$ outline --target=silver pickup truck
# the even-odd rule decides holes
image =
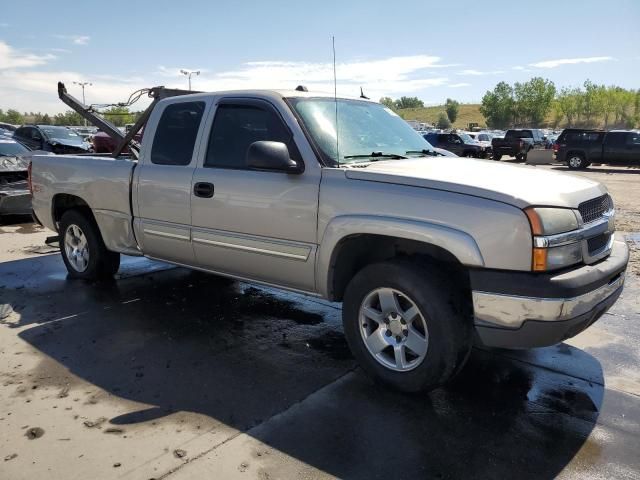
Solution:
[[[88,279],[115,274],[122,254],[135,255],[343,302],[344,332],[354,355],[368,375],[405,392],[433,388],[450,379],[464,365],[473,344],[510,348],[528,348],[554,344],[579,333],[595,321],[614,303],[622,291],[628,256],[626,244],[614,240],[614,205],[604,186],[588,179],[537,169],[482,160],[436,156],[432,146],[392,111],[375,102],[338,98],[297,91],[240,91],[189,95],[161,100],[148,120],[138,161],[92,156],[33,157],[30,176],[34,213],[42,224],[59,233],[61,254],[71,277]]]

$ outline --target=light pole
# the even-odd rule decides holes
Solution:
[[[188,77],[189,92],[190,90],[191,92],[191,76],[194,74],[199,77],[200,71],[189,71],[182,69],[181,68],[180,73]]]
[[[72,82],[77,85],[81,86],[82,90],[82,94],[83,104],[87,105],[86,104],[85,95],[85,87],[88,86],[92,86],[92,83],[90,82],[74,82],[76,81]],[[85,119],[84,119],[84,125],[86,128],[87,124],[87,120]]]

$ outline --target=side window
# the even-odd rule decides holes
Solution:
[[[22,128],[18,128],[15,132],[14,135],[20,138],[27,138],[28,136],[28,129],[25,127],[20,127]]]
[[[443,143],[447,143],[448,139],[448,135],[444,134],[438,134],[437,137],[438,142]]]
[[[288,130],[281,119],[271,110],[254,105],[238,104],[221,104],[217,108],[208,143],[208,147],[204,167],[212,167],[238,169],[245,169],[247,152],[251,144],[257,141],[272,141],[285,143],[288,147],[291,158],[300,160],[300,156]]]
[[[151,151],[151,163],[165,165],[188,165],[191,161],[198,129],[202,118],[205,106],[205,102],[186,102],[172,104],[166,107],[163,112],[157,127]]]
[[[606,141],[605,143],[609,145],[618,146],[623,145],[625,142],[625,133],[621,132],[610,132],[606,137]]]
[[[634,132],[627,134],[627,144],[629,145],[640,146],[640,132]]]

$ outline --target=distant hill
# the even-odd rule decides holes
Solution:
[[[439,114],[445,112],[444,104],[439,106],[432,106],[421,108],[411,108],[398,110],[398,114],[402,116],[405,120],[415,120],[422,122],[433,124],[437,121]],[[453,126],[457,128],[467,128],[468,123],[477,123],[483,127],[487,125],[483,116],[480,112],[480,104],[461,104],[459,110],[458,117]]]

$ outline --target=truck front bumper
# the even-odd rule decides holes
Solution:
[[[28,189],[23,187],[20,185],[8,185],[0,187],[0,215],[25,215],[31,213],[31,195]]]
[[[552,345],[578,334],[600,318],[615,302],[622,292],[629,253],[626,243],[615,241],[610,256],[596,263],[560,273],[545,273],[541,274],[490,270],[474,270],[470,272],[477,343],[487,346],[506,348],[528,348]]]

